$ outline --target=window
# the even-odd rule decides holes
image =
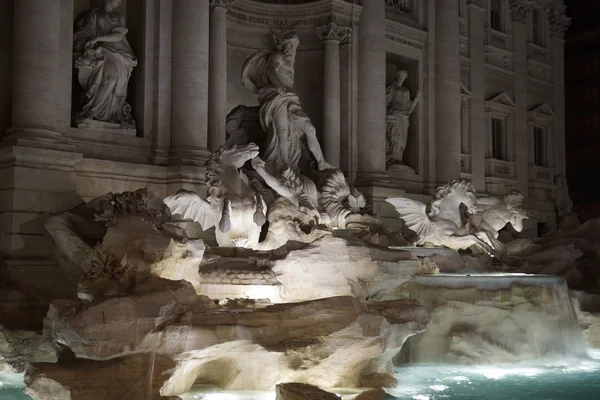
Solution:
[[[492,147],[492,156],[494,159],[503,160],[505,159],[505,139],[504,124],[504,120],[497,118],[492,118],[491,121]]]
[[[541,46],[543,45],[542,20],[541,12],[538,8],[533,8],[531,13],[532,19],[532,40],[534,44]]]
[[[490,24],[491,28],[497,31],[502,31],[502,0],[491,0],[490,9]]]
[[[533,131],[534,141],[534,164],[540,166],[545,166],[546,162],[545,157],[545,133],[544,128],[538,127],[534,127]]]

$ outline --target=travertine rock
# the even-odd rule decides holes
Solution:
[[[227,336],[229,340],[203,349],[186,352],[177,358],[178,365],[161,390],[162,395],[175,395],[187,392],[195,381],[210,382],[228,390],[268,390],[281,381],[309,382],[323,388],[346,387],[379,387],[383,385],[395,385],[391,360],[397,354],[406,338],[426,328],[429,323],[429,318],[423,307],[413,300],[399,300],[376,302],[362,302],[350,297],[336,297],[301,303],[274,305],[261,310],[248,311],[243,313],[211,312],[191,317],[192,326],[197,329],[202,326],[220,337]]]
[[[104,360],[136,352],[153,352],[160,342],[161,353],[172,355],[194,348],[192,338],[185,341],[191,332],[185,330],[186,321],[191,313],[199,313],[217,306],[205,296],[198,296],[192,286],[184,281],[172,281],[154,278],[134,287],[129,295],[107,298],[95,301],[85,308],[79,300],[59,300],[52,303],[45,321],[44,335],[50,339],[68,346],[78,357],[91,359]],[[160,341],[158,332],[169,324],[182,324],[181,331]]]
[[[364,302],[351,297],[336,297],[301,303],[280,304],[258,309],[236,302],[219,307],[203,296],[197,296],[189,283],[155,280],[152,288],[138,289],[138,293],[99,300],[84,308],[76,301],[57,301],[52,304],[46,323],[45,335],[67,346],[79,357],[101,360],[138,353],[153,353],[176,358],[177,366],[162,389],[162,395],[177,395],[187,392],[194,382],[215,383],[224,388],[234,390],[268,390],[281,381],[311,382],[325,388],[338,387],[375,387],[395,384],[391,362],[407,337],[425,329],[430,321],[426,310],[414,300],[406,299],[377,302]]]
[[[277,385],[276,386],[276,400],[340,400],[341,398],[335,394],[323,390],[313,385],[302,383],[282,383]]]
[[[268,252],[259,252],[248,249],[224,248],[212,248],[207,250],[199,271],[201,279],[199,293],[215,298],[240,297],[263,298],[267,297],[274,302],[305,301],[337,296],[345,296],[354,295],[366,298],[377,293],[383,294],[392,291],[415,275],[419,267],[417,259],[410,251],[396,250],[370,243],[356,236],[349,235],[344,237],[326,236],[310,244],[290,242],[278,249]],[[360,286],[364,283],[360,295],[355,289]],[[258,286],[247,286],[251,283]]]
[[[28,331],[13,331],[6,329],[0,325],[0,372],[23,372],[29,363],[36,362],[56,362],[57,358],[56,349],[40,335],[34,332]]]
[[[106,361],[82,360],[63,356],[58,364],[38,363],[32,369],[28,370],[25,376],[26,393],[36,400],[106,400],[111,399],[134,400],[152,400],[165,399],[159,395],[159,390],[165,379],[164,372],[174,366],[173,361],[168,357],[157,354],[153,355],[149,353],[131,355]]]
[[[392,396],[387,393],[382,389],[372,389],[361,393],[352,400],[383,400],[392,399]]]

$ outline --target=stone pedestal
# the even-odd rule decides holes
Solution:
[[[209,83],[208,124],[208,147],[210,151],[214,151],[225,144],[226,131],[225,126],[227,110],[227,6],[233,3],[236,0],[211,0],[210,23],[210,47]]]
[[[461,178],[461,170],[460,161],[461,157],[460,106],[460,68],[459,43],[458,4],[457,0],[437,0],[435,11],[436,15],[435,38],[435,79],[436,135],[435,139],[436,173],[436,181],[441,184],[453,179]]]
[[[323,108],[324,130],[323,139],[325,159],[331,164],[337,167],[340,167],[340,130],[341,126],[340,103],[341,99],[340,74],[340,42],[346,40],[350,33],[350,28],[339,27],[335,23],[331,23],[317,28],[317,34],[324,43],[324,63]]]

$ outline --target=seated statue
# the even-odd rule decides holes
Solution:
[[[126,100],[128,84],[132,70],[137,66],[137,60],[126,38],[127,30],[124,17],[115,10],[121,4],[121,0],[90,0],[91,8],[77,17],[75,25],[75,32],[73,40],[75,67],[78,71],[78,80],[83,90],[82,103],[82,108],[76,117],[76,121],[80,127],[90,127],[135,129],[135,122],[131,114],[131,107]]]

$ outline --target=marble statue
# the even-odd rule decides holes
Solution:
[[[291,198],[273,185],[277,182],[292,188],[295,197],[309,201],[320,214],[315,224],[334,229],[377,229],[382,225],[380,220],[368,214],[364,197],[359,193],[351,190],[342,172],[328,163],[324,158],[312,122],[302,109],[298,96],[291,91],[294,81],[294,62],[299,40],[295,34],[274,35],[276,50],[262,50],[250,55],[243,68],[241,78],[243,85],[258,95],[259,107],[237,106],[227,115],[227,145],[232,146],[253,142],[259,145],[261,158],[264,162],[264,168],[245,169],[256,188],[264,197],[270,210],[276,204],[280,208],[280,202],[287,203],[279,197]],[[304,226],[303,215],[309,208],[302,206],[290,214]],[[275,214],[269,216],[269,224],[273,225]]]
[[[241,169],[245,162],[258,156],[258,147],[254,143],[243,146],[235,146],[228,148],[222,148],[213,153],[206,164],[206,180],[208,188],[208,196],[206,200],[202,199],[196,192],[182,191],[163,200],[170,209],[172,214],[179,216],[183,219],[192,220],[199,223],[204,231],[214,226],[216,239],[219,246],[232,247],[253,247],[259,240],[262,226],[266,220],[266,205],[261,196],[253,191],[248,182],[248,178]]]
[[[260,121],[263,129],[268,135],[268,142],[261,154],[265,162],[271,166],[280,165],[285,170],[288,166],[296,171],[302,154],[301,143],[301,137],[306,137],[308,147],[317,164],[319,170],[333,168],[324,158],[321,148],[316,136],[315,128],[310,119],[303,110],[298,95],[292,91],[294,83],[294,65],[299,39],[297,35],[293,34],[276,40],[277,50],[260,50],[256,52],[247,59],[243,67],[241,80],[244,86],[254,93],[258,94],[260,107]]]
[[[299,40],[295,34],[275,39],[277,50],[258,51],[249,57],[243,68],[241,80],[245,86],[258,95],[259,107],[238,106],[231,111],[226,119],[227,141],[225,146],[210,156],[206,169],[209,196],[205,200],[195,193],[183,191],[164,200],[174,215],[200,223],[203,231],[215,226],[215,236],[219,247],[243,247],[259,250],[269,250],[281,247],[289,241],[308,243],[332,233],[330,229],[345,229],[378,230],[382,228],[381,220],[369,214],[364,197],[359,192],[351,190],[342,172],[325,161],[311,121],[302,109],[298,96],[293,92],[295,55]],[[266,235],[261,241],[261,232]]]
[[[75,27],[75,32],[73,41],[74,51],[73,55],[75,67],[78,71],[78,80],[83,90],[81,111],[75,117],[77,126],[83,128],[116,129],[127,130],[135,132],[135,122],[131,114],[131,107],[127,102],[127,88],[131,73],[138,62],[126,38],[127,31],[124,16],[116,11],[117,7],[121,4],[121,0],[90,0],[90,9],[77,16]]]
[[[219,246],[249,248],[257,250],[270,250],[280,247],[290,240],[309,243],[332,232],[321,222],[321,215],[318,209],[318,195],[308,196],[298,175],[289,167],[278,179],[270,174],[265,167],[265,162],[258,157],[259,148],[254,144],[240,146],[224,147],[213,153],[206,164],[208,195],[206,200],[194,192],[183,190],[164,199],[172,214],[186,220],[198,222],[204,231],[215,226],[215,237]],[[251,181],[242,168],[248,160],[253,169],[278,196],[268,208],[260,192]],[[259,242],[261,231],[266,221],[270,222],[265,239]]]
[[[394,206],[409,229],[415,232],[418,238],[414,244],[420,246],[443,246],[457,250],[472,247],[496,257],[497,252],[494,248],[494,242],[487,231],[480,229],[470,232],[461,212],[461,206],[465,206],[468,216],[477,213],[477,197],[476,192],[471,182],[465,179],[459,179],[451,181],[437,189],[429,211],[424,203],[408,198],[387,198],[386,201]]]
[[[387,115],[386,120],[386,165],[389,167],[394,164],[398,164],[402,165],[403,154],[405,150],[407,142],[410,116],[418,104],[422,90],[423,80],[421,82],[414,99],[412,101],[409,89],[403,85],[408,75],[407,70],[399,69],[396,74],[394,81],[387,87],[386,94]]]
[[[517,190],[512,190],[502,198],[492,197],[486,202],[487,207],[484,210],[481,216],[481,221],[476,229],[486,231],[494,248],[499,254],[504,254],[504,246],[498,239],[500,230],[510,223],[515,231],[520,232],[523,230],[523,220],[529,218],[527,211],[521,206],[524,199],[523,194]]]
[[[516,190],[511,190],[503,199],[493,198],[487,207],[483,211],[479,228],[485,230],[492,238],[497,239],[499,235],[500,230],[510,223],[517,233],[523,231],[523,220],[529,218],[527,211],[521,207],[524,197],[520,191]]]

